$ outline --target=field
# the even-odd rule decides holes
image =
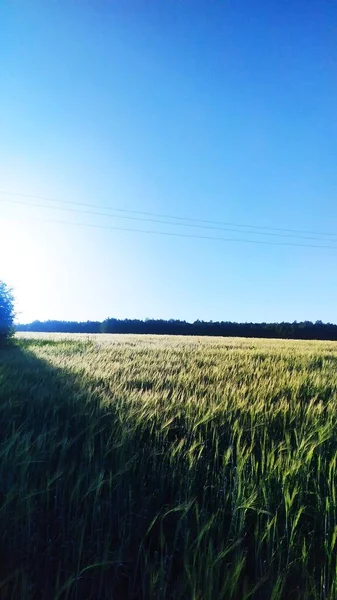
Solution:
[[[247,600],[337,599],[336,555],[337,551],[337,343],[301,342],[244,339],[131,336],[69,336],[19,335],[13,347],[0,351],[0,598],[8,600],[106,600]]]

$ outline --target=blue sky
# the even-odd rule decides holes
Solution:
[[[78,223],[250,240],[322,245],[325,239],[337,239],[337,77],[337,4],[328,0],[241,1],[189,0],[45,2],[3,1],[0,7],[0,202],[0,277],[14,287],[20,321],[53,318],[87,320],[113,316],[254,321],[318,319],[337,322],[337,249],[256,244],[159,235],[83,226]],[[71,206],[38,199],[42,197],[122,209],[273,228],[328,232],[336,236],[318,236],[316,240],[270,236],[248,230],[228,232],[117,218],[137,214],[111,211],[108,217],[61,210]],[[86,207],[73,206],[73,210],[86,211]],[[13,196],[8,192],[38,197]]]

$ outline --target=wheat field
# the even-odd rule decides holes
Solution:
[[[19,334],[12,348],[0,350],[0,599],[107,600],[248,600],[337,599],[337,496],[336,486],[337,432],[337,344],[332,342],[303,342],[245,339],[116,335]]]

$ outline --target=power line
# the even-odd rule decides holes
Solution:
[[[0,190],[0,193],[8,195],[29,198],[70,205],[79,206],[118,212],[142,215],[150,217],[156,217],[165,219],[169,219],[214,225],[236,227],[243,227],[253,229],[266,230],[280,232],[285,232],[297,234],[310,234],[318,236],[330,236],[337,237],[337,232],[322,232],[310,230],[305,230],[282,228],[262,226],[243,224],[213,220],[199,219],[191,217],[185,217],[149,212],[127,209],[123,209],[119,207],[111,207],[94,204],[71,201],[62,200],[54,198],[43,196],[19,193],[2,190]],[[247,233],[254,233],[252,232],[244,232]]]
[[[111,226],[83,223],[59,220],[45,219],[35,217],[34,220],[39,222],[68,225],[73,225],[83,227],[127,232],[148,234],[153,235],[174,237],[194,239],[213,240],[213,241],[241,243],[275,246],[284,246],[310,248],[316,248],[333,250],[337,250],[337,246],[333,246],[310,244],[303,244],[288,242],[274,242],[263,240],[252,240],[232,238],[226,238],[211,236],[207,236],[174,232],[164,232],[153,230],[145,230],[133,228],[127,228],[115,226]],[[11,220],[26,220],[24,219],[19,219],[15,218]]]
[[[112,218],[144,222],[148,222],[173,226],[179,226],[202,229],[241,233],[247,233],[253,235],[264,235],[276,237],[290,238],[294,238],[306,240],[311,240],[324,241],[330,243],[336,243],[337,240],[333,239],[323,239],[313,236],[300,236],[293,234],[253,231],[246,231],[233,228],[227,228],[214,226],[193,224],[189,223],[175,223],[170,221],[148,218],[136,217],[125,215],[116,215],[104,213],[96,211],[85,211],[77,209],[67,208],[35,203],[4,199],[0,198],[0,202],[30,207],[34,207],[46,209],[66,211],[73,213],[101,216]]]

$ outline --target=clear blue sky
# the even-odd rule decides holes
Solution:
[[[337,233],[337,5],[331,0],[198,1],[182,0],[46,2],[5,0],[0,7],[0,190],[0,199],[49,204],[45,201],[8,195],[7,191],[118,208],[260,226]],[[253,234],[196,229],[71,212],[0,202],[0,277],[15,288],[20,321],[51,318],[87,320],[116,316],[252,321],[319,319],[337,322],[337,250],[220,241],[156,235],[74,225],[82,223],[231,238],[318,244],[322,242]],[[63,225],[44,221],[63,220]]]

